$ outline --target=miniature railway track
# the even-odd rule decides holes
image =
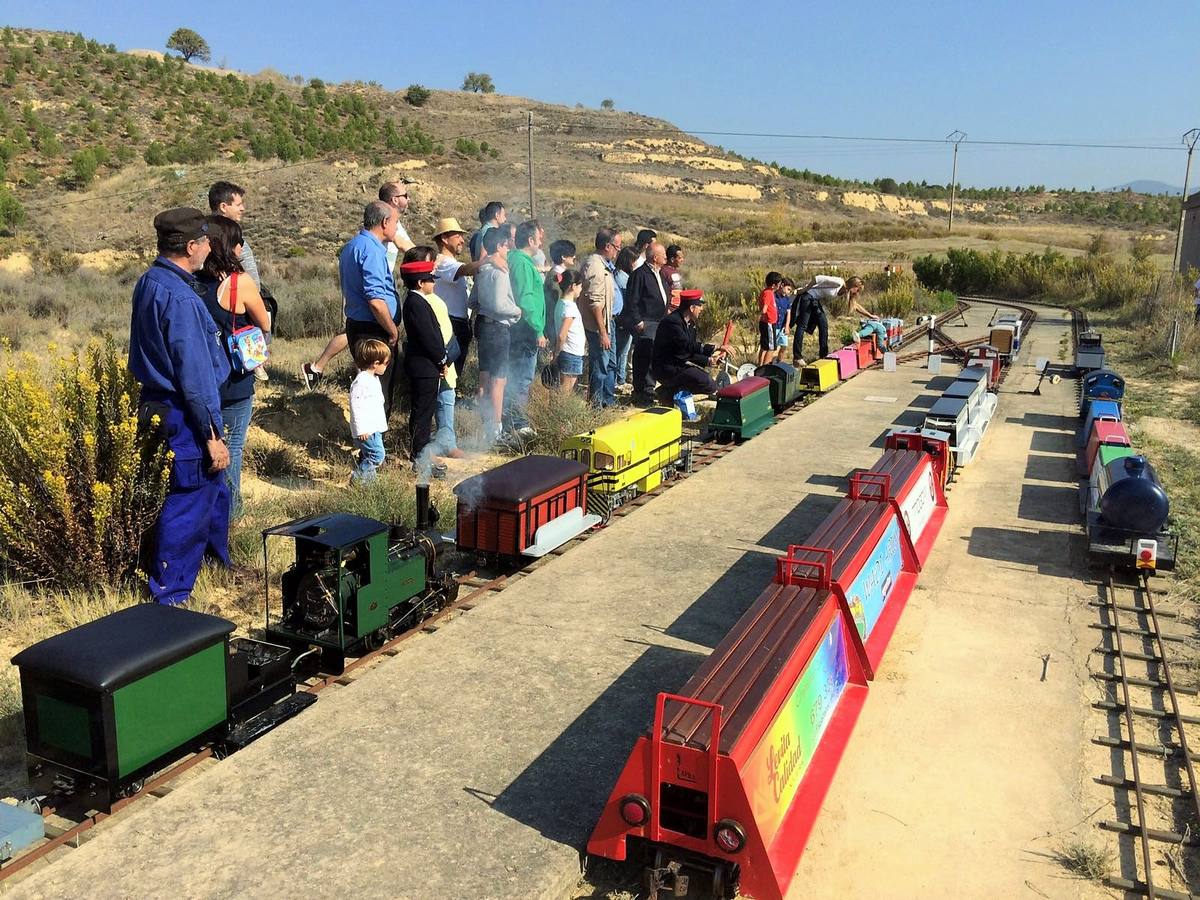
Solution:
[[[461,593],[453,602],[388,639],[379,647],[347,663],[340,674],[312,677],[297,689],[315,694],[324,690],[349,686],[377,662],[401,653],[400,645],[419,633],[432,633],[456,615],[470,611],[482,600],[505,589],[598,532],[594,530],[583,533],[542,557],[514,570],[480,574],[475,569],[455,577]],[[178,777],[207,760],[221,758],[216,747],[206,747],[148,779],[136,793],[117,802],[110,812],[75,810],[71,820],[66,815],[71,809],[59,808],[57,798],[49,797],[41,806],[44,817],[57,816],[73,823],[64,828],[54,828],[55,834],[44,842],[0,865],[0,884],[61,847],[76,847],[93,827],[118,814],[133,802],[145,796],[164,796]],[[740,444],[736,442],[699,441],[697,431],[692,436],[690,473],[704,469],[733,452]],[[685,475],[668,480],[615,510],[607,527],[624,518],[685,479]],[[819,398],[822,394],[805,394],[776,416],[776,422],[789,418]],[[929,325],[913,327],[901,340],[900,349],[928,336]],[[955,310],[942,321],[961,316],[971,307],[969,301],[960,300]],[[947,345],[954,344],[935,327],[934,334]],[[987,340],[981,338],[956,345],[964,348]],[[899,357],[906,361],[924,355],[923,351]],[[1031,320],[1037,315],[1027,308],[1004,303],[1028,313]]]
[[[1097,649],[1105,659],[1105,669],[1092,674],[1106,686],[1106,698],[1092,705],[1120,722],[1109,735],[1096,738],[1094,743],[1111,749],[1115,773],[1096,777],[1097,783],[1113,788],[1118,795],[1133,798],[1132,804],[1124,803],[1126,816],[1122,820],[1119,803],[1117,820],[1099,822],[1099,827],[1135,841],[1139,861],[1121,875],[1104,879],[1110,887],[1160,900],[1185,900],[1195,895],[1155,884],[1156,849],[1160,844],[1174,845],[1174,850],[1200,844],[1192,830],[1200,821],[1200,792],[1195,771],[1196,758],[1188,739],[1188,729],[1200,726],[1200,719],[1182,709],[1180,696],[1196,696],[1197,690],[1177,685],[1168,660],[1167,643],[1182,638],[1161,629],[1161,621],[1175,619],[1175,613],[1157,609],[1148,574],[1141,573],[1135,585],[1117,583],[1111,571],[1099,586],[1103,597],[1094,604],[1103,611],[1105,620],[1095,626],[1109,639]],[[1161,853],[1169,872],[1186,885],[1187,880],[1182,859],[1168,850]],[[1162,771],[1162,781],[1153,781],[1145,772],[1150,756],[1152,771]],[[1180,833],[1175,830],[1180,820],[1190,822]]]

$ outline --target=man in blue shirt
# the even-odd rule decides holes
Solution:
[[[129,370],[141,384],[139,419],[144,427],[156,424],[173,454],[168,493],[154,529],[148,567],[149,592],[156,603],[185,604],[190,595],[206,552],[228,566],[229,487],[222,471],[229,465],[229,452],[224,442],[219,389],[232,371],[218,328],[199,297],[194,276],[209,253],[206,218],[197,208],[175,208],[160,213],[154,220],[159,256],[135,286],[132,299]]]
[[[344,246],[339,255],[339,278],[345,306],[347,341],[352,350],[356,343],[369,337],[385,341],[392,349],[392,354],[381,381],[385,402],[385,413],[390,420],[396,383],[399,331],[397,325],[399,308],[394,278],[388,265],[386,246],[395,238],[398,219],[395,207],[382,201],[375,201],[365,206],[362,230]]]

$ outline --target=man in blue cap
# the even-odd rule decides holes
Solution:
[[[230,363],[218,328],[198,294],[194,274],[201,269],[209,251],[206,218],[197,208],[171,208],[154,219],[159,256],[138,281],[133,292],[129,358],[130,371],[141,384],[139,420],[143,427],[157,427],[173,454],[168,494],[153,530],[147,568],[150,595],[155,602],[174,605],[187,602],[206,552],[228,566],[228,526],[230,493],[223,471],[229,465],[229,452],[224,442],[219,387],[230,375]]]

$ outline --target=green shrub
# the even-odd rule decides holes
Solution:
[[[409,105],[416,107],[422,107],[429,99],[431,95],[431,91],[420,84],[411,84],[405,92],[404,98]]]
[[[169,161],[165,147],[160,141],[152,141],[146,148],[143,155],[146,163],[153,166],[166,165]]]
[[[24,208],[18,199],[7,186],[0,184],[0,232],[10,233],[18,226],[24,222],[26,214]]]

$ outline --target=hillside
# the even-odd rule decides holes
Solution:
[[[418,237],[441,215],[455,215],[467,225],[484,199],[501,198],[523,216],[528,212],[526,121],[532,116],[536,211],[557,233],[583,235],[601,221],[652,226],[671,236],[720,246],[939,237],[949,208],[935,187],[902,185],[885,193],[869,185],[779,168],[732,154],[681,132],[668,122],[631,113],[559,106],[503,95],[433,91],[423,100],[358,82],[337,85],[198,67],[147,52],[125,53],[75,35],[5,29],[0,36],[0,154],[7,188],[25,208],[25,221],[0,243],[0,256],[16,249],[45,256],[67,251],[106,266],[145,251],[154,212],[173,203],[203,206],[206,185],[221,177],[247,186],[250,217],[260,254],[297,256],[330,253],[355,226],[363,204],[385,178],[408,178],[413,201],[406,225]],[[1064,221],[1100,222],[1160,230],[1173,216],[1166,197],[991,190],[963,202],[958,223],[981,225],[1039,225]]]

